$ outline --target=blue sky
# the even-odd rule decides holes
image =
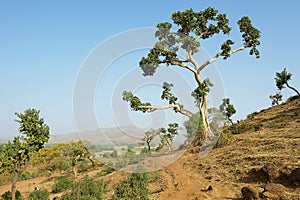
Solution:
[[[74,122],[72,102],[75,81],[81,65],[93,49],[102,42],[116,34],[133,29],[147,27],[155,27],[157,23],[170,20],[170,15],[175,11],[189,9],[202,10],[209,6],[216,8],[222,13],[226,13],[233,28],[231,38],[239,44],[241,40],[236,24],[237,20],[246,14],[250,17],[254,25],[261,30],[262,34],[260,50],[261,56],[259,60],[249,56],[246,51],[233,56],[228,61],[218,60],[216,65],[221,75],[227,96],[231,99],[237,110],[236,119],[244,118],[247,114],[270,106],[269,94],[275,94],[274,73],[285,68],[294,75],[290,84],[300,89],[300,70],[298,62],[300,41],[298,37],[300,33],[298,22],[300,15],[299,9],[300,4],[298,0],[281,1],[267,0],[261,1],[257,0],[249,1],[209,0],[181,1],[177,0],[169,1],[139,1],[135,0],[125,1],[40,1],[0,1],[0,89],[1,93],[0,116],[0,139],[9,137],[17,134],[17,125],[14,121],[16,112],[23,112],[26,108],[33,107],[41,110],[41,115],[49,125],[53,134],[62,134],[72,132],[76,129]],[[129,69],[136,66],[141,52],[129,56],[123,64]],[[216,41],[202,43],[209,55],[214,55],[219,47]],[[111,113],[101,113],[100,119],[105,118],[105,127],[113,126],[113,120],[105,116],[111,116]],[[112,106],[96,104],[96,111]],[[284,89],[283,93],[286,98],[294,93]],[[122,76],[117,67],[112,67],[118,76]],[[102,94],[96,94],[96,101]],[[102,85],[97,88],[106,87]]]

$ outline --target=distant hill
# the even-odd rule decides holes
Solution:
[[[142,136],[144,131],[141,129],[131,126],[127,126],[129,127],[112,128],[108,128],[95,130],[91,130],[78,133],[73,133],[62,135],[51,135],[48,144],[68,143],[73,141],[77,141],[80,139],[85,141],[89,141],[95,144],[123,144],[121,143],[130,144],[137,143],[141,141],[140,139]]]

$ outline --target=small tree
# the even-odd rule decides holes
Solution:
[[[237,52],[250,48],[249,55],[255,55],[258,59],[260,55],[257,47],[260,43],[260,31],[252,26],[251,20],[246,16],[242,17],[237,23],[242,34],[244,44],[235,49],[232,49],[233,41],[228,39],[224,43],[220,45],[220,50],[216,53],[214,57],[202,63],[198,63],[194,58],[194,54],[198,52],[201,42],[220,34],[229,34],[231,30],[226,14],[219,14],[216,9],[210,7],[201,12],[196,12],[191,9],[183,11],[179,11],[172,14],[173,24],[167,22],[159,23],[157,26],[158,29],[155,34],[158,40],[150,51],[146,57],[142,57],[139,64],[144,76],[153,76],[159,66],[163,64],[170,66],[176,66],[184,69],[192,73],[196,84],[196,89],[190,92],[195,99],[198,110],[197,114],[201,116],[202,129],[196,132],[192,145],[197,146],[202,145],[206,138],[214,135],[209,127],[208,110],[208,100],[207,95],[212,85],[209,80],[201,78],[201,72],[208,66],[213,63],[219,58],[227,59]],[[186,109],[178,101],[177,97],[174,96],[171,91],[173,84],[164,82],[161,99],[167,101],[167,105],[163,105],[155,106],[148,102],[143,103],[139,97],[135,96],[129,91],[123,91],[123,100],[129,102],[132,111],[151,112],[164,109],[172,109],[176,112],[186,116],[190,118],[193,117],[193,113]],[[186,58],[182,59],[178,54],[180,49],[186,54]],[[176,31],[171,30],[172,26],[178,30]]]
[[[12,142],[9,141],[4,147],[2,151],[0,164],[1,164],[0,170],[8,170],[13,173],[13,178],[11,191],[12,195],[12,200],[15,200],[16,184],[19,176],[26,168],[30,160],[34,154],[44,147],[44,145],[48,140],[50,135],[49,132],[49,127],[44,123],[44,119],[39,117],[40,111],[33,109],[28,109],[23,113],[15,113],[18,119],[15,121],[19,123],[19,132],[23,135],[15,137]]]
[[[282,97],[283,97],[281,93],[277,93],[274,95],[270,95],[269,98],[270,98],[272,102],[272,106],[280,105],[279,104],[279,102],[282,101]]]
[[[67,145],[66,146],[63,150],[62,148],[62,154],[65,159],[69,162],[72,167],[72,170],[75,178],[77,177],[78,169],[78,163],[87,159],[89,159],[93,166],[94,166],[94,162],[91,158],[90,156],[91,156],[87,148],[85,147],[83,142],[81,141],[77,142],[73,142]]]
[[[284,70],[281,72],[276,72],[276,78],[275,76],[276,85],[280,91],[281,90],[286,87],[285,86],[297,93],[298,96],[300,96],[300,95],[299,91],[295,88],[289,85],[288,82],[289,81],[291,80],[292,74],[287,72],[285,67]]]
[[[231,124],[233,124],[232,119],[231,120],[232,115],[236,113],[236,111],[233,105],[231,103],[230,105],[230,100],[229,98],[225,98],[224,100],[223,98],[223,102],[220,106],[220,110],[224,115],[229,120]]]
[[[150,144],[155,137],[160,134],[160,131],[155,129],[151,129],[149,130],[144,133],[144,137],[142,139],[143,142],[146,143],[148,151],[149,152],[151,151],[151,147]]]

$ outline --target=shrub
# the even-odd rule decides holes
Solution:
[[[241,123],[236,123],[232,125],[225,129],[228,129],[224,131],[226,132],[229,132],[233,134],[240,134],[250,130],[253,129],[253,125],[246,122],[239,122]]]
[[[72,185],[73,182],[70,180],[63,176],[60,176],[56,178],[55,181],[54,185],[52,187],[52,191],[53,193],[57,193],[62,192],[68,189],[71,189]]]
[[[112,200],[127,199],[135,199],[146,200],[148,199],[149,191],[148,187],[149,177],[147,173],[143,172],[141,172],[141,168],[138,168],[136,172],[131,174],[129,178],[125,180],[119,182],[116,186],[116,187]]]
[[[83,180],[74,183],[72,187],[71,193],[64,195],[59,199],[62,200],[100,200],[104,199],[104,194],[108,192],[107,186],[107,182],[102,180],[98,181],[96,181],[93,179],[87,176],[85,176]]]
[[[19,179],[22,180],[28,180],[36,177],[35,173],[26,172],[22,172],[24,173],[21,173]]]
[[[12,198],[12,196],[11,191],[9,191],[5,192],[4,194],[2,194],[1,198],[2,196],[2,200],[11,200]],[[22,197],[20,191],[17,190],[15,194],[16,200],[22,200]]]
[[[48,191],[46,190],[36,190],[32,192],[31,192],[28,198],[28,200],[50,200]]]
[[[215,146],[217,148],[223,147],[232,143],[234,139],[233,140],[233,135],[231,133],[227,133],[223,131],[220,135],[217,142]]]
[[[97,173],[96,175],[97,177],[104,176],[105,176],[115,171],[113,168],[109,167],[106,168],[102,170],[102,171]]]

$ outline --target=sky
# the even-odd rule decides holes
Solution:
[[[219,74],[226,97],[230,98],[237,111],[234,120],[245,118],[250,113],[269,107],[271,102],[268,96],[277,92],[274,80],[275,73],[286,67],[289,72],[293,74],[290,84],[296,88],[300,88],[300,68],[298,63],[300,41],[298,37],[300,33],[300,27],[298,26],[300,1],[296,0],[282,1],[266,0],[262,1],[256,0],[249,1],[215,0],[164,1],[160,0],[144,1],[139,0],[121,1],[73,1],[69,0],[37,1],[15,1],[0,1],[0,89],[1,93],[0,116],[0,140],[5,139],[18,134],[15,112],[22,112],[28,108],[35,108],[41,110],[41,115],[49,126],[52,134],[65,134],[79,130],[91,130],[97,128],[87,122],[84,126],[78,127],[74,109],[74,91],[76,94],[76,84],[86,63],[98,48],[131,31],[136,34],[140,29],[154,28],[158,22],[170,21],[170,17],[173,12],[192,8],[196,11],[203,10],[209,6],[218,9],[220,13],[226,13],[232,27],[232,33],[228,36],[223,37],[222,41],[229,38],[241,45],[241,38],[236,21],[245,15],[250,17],[254,26],[261,31],[260,59],[249,56],[247,51],[240,52],[225,61],[221,59],[216,62],[214,68]],[[111,61],[108,69],[97,80],[95,87],[93,103],[94,112],[101,127],[126,126],[118,116],[118,112],[126,112],[130,119],[139,121],[141,127],[148,127],[152,120],[161,119],[159,115],[154,113],[151,120],[148,115],[138,115],[130,112],[127,104],[114,104],[111,98],[123,89],[119,83],[131,73],[136,74],[140,57],[146,55],[148,49],[143,49],[132,51]],[[160,97],[159,83],[155,82],[144,87],[136,88],[136,92],[145,99],[155,101],[156,97]],[[221,40],[206,41],[200,44],[207,56],[213,56],[219,50]],[[282,91],[285,100],[294,93],[286,89]],[[122,42],[110,48],[112,53],[122,48]],[[98,57],[100,63],[107,58],[105,54]],[[184,79],[190,84],[189,75],[184,75]],[[88,116],[79,116],[87,121],[91,120]],[[164,113],[162,119],[168,118],[169,113]],[[81,105],[80,109],[85,110],[85,105]],[[179,88],[178,93],[184,89]]]

